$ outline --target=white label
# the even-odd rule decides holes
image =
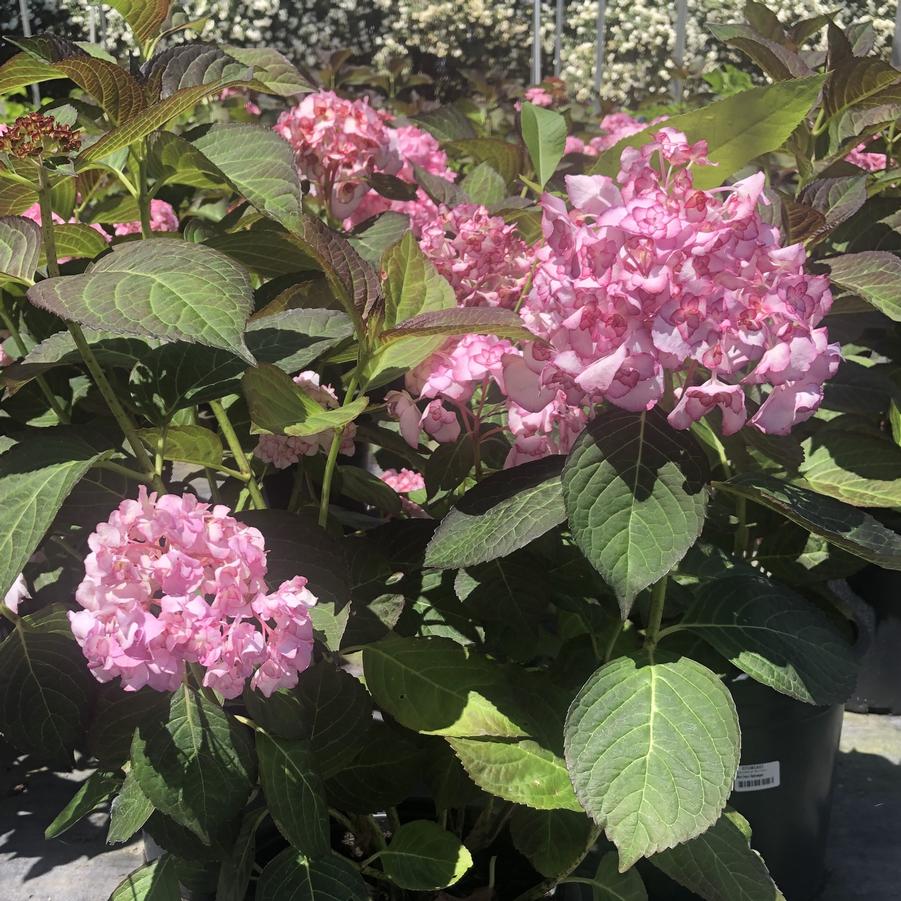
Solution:
[[[778,787],[780,783],[780,761],[772,761],[763,763],[751,764],[739,766],[734,785],[734,791],[738,792],[757,791]]]

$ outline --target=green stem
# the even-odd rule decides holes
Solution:
[[[18,628],[20,624],[19,617],[10,610],[4,603],[0,602],[0,615]]]
[[[333,436],[326,462],[323,478],[318,522],[321,527],[325,528],[327,524],[330,495],[336,466],[345,427],[334,428]],[[358,384],[357,375],[353,374],[345,394],[344,404],[352,403]]]
[[[0,320],[9,332],[18,349],[19,355],[23,357],[27,355],[28,349],[15,322],[6,307],[5,298],[0,293]],[[71,421],[68,413],[59,402],[46,379],[43,375],[37,375],[35,380],[49,405],[61,423],[66,424]]]
[[[624,629],[624,622],[620,621],[614,629],[605,647],[602,662],[604,665],[610,661],[615,646]]]
[[[136,481],[147,484],[152,484],[153,478],[148,475],[112,461],[104,460],[93,464],[95,468],[102,469],[117,473]]]
[[[210,406],[224,437],[233,456],[240,472],[245,479],[250,497],[253,502],[255,509],[261,510],[266,509],[267,505],[253,475],[249,461],[241,446],[240,442],[224,408],[219,401],[211,401]]]
[[[143,140],[141,143],[141,155],[138,165],[138,203],[141,226],[142,238],[147,239],[152,237],[152,233],[150,213],[150,197],[147,190],[147,178],[145,156],[145,146]]]
[[[654,585],[651,591],[649,618],[645,636],[644,646],[651,654],[656,646],[661,626],[663,616],[668,578],[668,573]]]

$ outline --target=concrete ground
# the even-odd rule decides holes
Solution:
[[[43,839],[44,829],[68,801],[84,773],[60,775],[44,771],[30,773],[8,769],[0,774],[0,901],[105,901],[121,879],[142,863],[140,843],[110,849],[104,843],[107,821],[106,813],[96,813],[54,841]],[[829,877],[820,901],[901,901],[901,717],[868,716],[846,712],[836,775],[836,786],[829,851]]]

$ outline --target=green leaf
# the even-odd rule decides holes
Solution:
[[[128,841],[143,827],[154,811],[153,805],[140,788],[133,771],[129,771],[118,794],[111,804],[109,829],[106,840],[107,844],[115,844]]]
[[[786,901],[773,882],[761,857],[749,844],[751,830],[746,820],[735,810],[727,809],[714,825],[699,836],[685,843],[652,856],[649,861],[674,880],[709,901]]]
[[[121,777],[114,774],[95,771],[82,782],[75,795],[45,830],[44,837],[49,840],[57,837],[69,829],[101,804],[111,797],[121,783]]]
[[[168,709],[168,699],[166,695],[149,688],[134,692],[124,692],[118,682],[110,682],[100,688],[87,733],[86,751],[104,767],[111,770],[120,768],[129,758],[134,731],[141,723],[153,721],[163,717]],[[95,515],[93,522],[101,518]],[[111,505],[117,501],[111,498]]]
[[[552,110],[538,107],[528,102],[523,102],[521,112],[521,125],[522,135],[539,184],[543,188],[554,173],[564,153],[567,131],[566,121],[562,115]]]
[[[648,896],[643,882],[639,873],[634,867],[623,873],[618,871],[617,862],[617,856],[615,852],[609,852],[602,857],[592,878],[593,901],[647,901]]]
[[[253,69],[252,89],[282,97],[293,97],[298,94],[312,92],[316,89],[281,52],[269,47],[240,47],[233,45],[223,45],[223,50],[235,59]]]
[[[776,80],[782,80],[811,75],[811,69],[804,62],[798,53],[747,25],[735,23],[725,24],[710,23],[706,27],[718,40],[741,51],[753,61],[767,74]]]
[[[366,390],[371,390],[394,381],[401,377],[443,346],[446,340],[442,335],[431,337],[409,337],[379,345],[366,359],[361,371],[362,383]]]
[[[710,167],[695,167],[692,171],[695,188],[703,190],[719,186],[755,157],[777,149],[784,143],[807,114],[818,95],[825,76],[815,75],[743,91],[704,107],[667,119],[667,126],[685,133],[689,142],[708,141],[709,158],[718,165]],[[640,147],[649,142],[660,128],[658,124],[620,142],[602,154],[589,173],[614,176],[618,173],[621,153],[627,147]]]
[[[754,571],[743,568],[702,584],[695,589],[693,602],[679,625],[698,635],[741,670],[760,682],[797,700],[816,705],[829,705],[844,702],[853,692],[857,674],[857,660],[851,645],[840,629],[816,606],[802,596]]]
[[[299,178],[291,146],[274,131],[249,124],[229,124],[214,127],[201,136],[191,141],[192,146],[202,153],[256,209],[277,221],[290,231],[298,228],[301,215],[301,192]]]
[[[9,279],[27,284],[32,284],[40,255],[42,237],[40,226],[31,220],[18,216],[0,217],[0,282]]]
[[[141,72],[147,96],[166,100],[182,90],[214,84],[240,82],[245,83],[250,81],[252,70],[239,62],[218,46],[198,41],[191,41],[171,46],[156,54],[141,66]]]
[[[327,430],[343,427],[354,420],[367,408],[368,398],[364,396],[338,408],[326,409],[295,384],[289,375],[270,363],[247,369],[242,380],[242,388],[249,407],[254,433],[282,434],[300,437],[314,435]]]
[[[153,453],[161,446],[163,459],[185,462],[203,466],[217,467],[222,463],[224,450],[221,440],[217,434],[208,429],[194,425],[172,426],[165,429],[157,428],[139,429],[138,434]]]
[[[830,258],[822,261],[830,267],[830,278],[836,284],[862,298],[895,322],[901,321],[901,261],[895,254],[885,251],[866,251],[861,253],[847,254]]]
[[[256,831],[269,812],[264,808],[247,812],[244,818],[232,852],[223,860],[220,869],[215,901],[245,901],[255,862],[256,848]]]
[[[740,743],[737,715],[730,693],[714,673],[687,657],[653,662],[643,655],[637,658],[623,657],[603,666],[591,676],[571,704],[564,731],[566,761],[578,799],[619,850],[619,868],[622,873],[641,858],[676,845],[702,833],[717,820],[731,791],[738,764]]]
[[[422,733],[452,736],[495,736],[511,738],[529,736],[524,715],[513,708],[508,682],[510,674],[507,670],[449,639],[388,637],[363,649],[363,664],[366,684],[376,701],[400,723],[406,727]]]
[[[658,409],[639,414],[614,409],[597,416],[577,439],[562,472],[563,497],[573,536],[580,549],[613,589],[626,616],[637,593],[660,579],[683,557],[702,531],[706,509],[708,468],[706,455],[690,432],[673,430]]]
[[[148,137],[145,161],[148,173],[153,177],[157,188],[168,183],[175,183],[200,188],[221,189],[226,181],[224,174],[208,158],[189,142],[180,136],[168,131],[158,131]]]
[[[477,138],[477,133],[472,123],[462,110],[456,105],[450,104],[423,113],[413,119],[414,123],[423,128],[431,134],[440,142]]]
[[[469,156],[479,162],[488,163],[502,178],[506,185],[510,185],[522,171],[523,155],[520,146],[511,142],[496,138],[470,138],[451,141],[444,145],[444,149],[451,153]]]
[[[560,479],[563,457],[553,456],[492,474],[466,493],[444,519],[432,537],[426,552],[425,565],[441,569],[466,567],[503,557],[528,544],[566,520]]]
[[[176,859],[167,853],[163,856],[139,868],[124,879],[116,888],[108,901],[178,901],[181,894],[178,880]]]
[[[410,228],[410,220],[408,216],[394,211],[387,211],[379,216],[367,227],[354,233],[348,240],[350,244],[363,259],[372,264],[378,264],[387,250],[403,238]]]
[[[272,818],[279,830],[295,848],[314,857],[326,854],[329,849],[329,814],[321,780],[314,768],[312,752],[308,741],[282,739],[258,730],[256,734],[256,742],[260,779]]]
[[[144,43],[157,36],[169,15],[171,0],[106,0],[109,6],[116,10],[125,20],[131,29],[134,36],[139,43]]]
[[[365,470],[353,465],[338,465],[335,474],[335,496],[342,496],[374,508],[388,515],[399,515],[402,510],[400,495],[380,478]]]
[[[370,893],[357,868],[348,860],[334,853],[311,860],[293,849],[286,849],[265,866],[256,887],[256,901],[355,901],[368,901]]]
[[[473,442],[469,434],[463,433],[456,442],[439,445],[427,459],[424,470],[424,476],[428,497],[433,497],[440,491],[452,491],[458,487],[470,473],[475,463]]]
[[[62,317],[93,328],[108,329],[127,335],[185,341],[231,350],[250,364],[254,361],[244,342],[243,331],[253,303],[250,281],[246,271],[224,255],[206,247],[171,238],[155,238],[116,246],[112,253],[97,261],[85,274],[46,279],[29,289],[28,296],[33,303]]]
[[[740,474],[725,482],[712,483],[715,488],[746,498],[778,512],[790,520],[848,552],[886,569],[901,570],[901,536],[885,527],[868,513],[802,487],[760,474]]]
[[[471,202],[469,197],[460,185],[443,177],[431,173],[413,163],[413,176],[415,181],[435,204],[442,206],[452,207]]]
[[[511,838],[516,849],[528,859],[538,872],[547,877],[555,877],[568,872],[581,859],[592,833],[591,823],[585,815],[568,810],[539,810],[520,807],[515,809],[510,821]]]
[[[880,106],[897,101],[900,75],[889,63],[876,57],[859,58],[850,55],[831,70],[823,89],[823,108],[828,118],[835,118],[852,108],[856,111]]]
[[[54,234],[58,257],[62,259],[68,258],[83,259],[93,259],[108,250],[110,245],[104,236],[90,226],[80,223],[54,224]],[[42,259],[45,257],[42,251]]]
[[[456,298],[452,287],[420,249],[415,237],[408,231],[401,240],[387,251],[381,264],[386,276],[385,293],[385,325],[390,328],[421,313],[456,308]]]
[[[61,79],[65,76],[51,65],[25,52],[20,52],[9,58],[0,68],[0,94],[8,94],[28,86],[50,80]]]
[[[506,195],[506,186],[503,178],[488,162],[481,162],[462,180],[461,187],[471,199],[475,203],[490,207],[502,201]]]
[[[891,441],[884,438],[825,428],[803,444],[807,456],[800,468],[800,473],[814,491],[859,507],[893,508],[901,506],[901,449]]]
[[[66,498],[92,465],[109,454],[107,450],[100,451],[88,442],[84,433],[76,427],[61,427],[42,429],[40,439],[24,440],[0,456],[0,496],[2,500],[2,530],[0,534],[0,592],[5,595],[43,539]]]
[[[456,307],[454,308],[422,313],[405,320],[383,333],[382,339],[386,341],[398,340],[409,337],[439,335],[447,337],[469,334],[488,334],[503,338],[535,340],[535,335],[527,329],[518,315],[510,310],[500,308],[478,307]]]
[[[404,889],[416,891],[429,891],[443,888],[456,884],[473,865],[472,855],[456,835],[427,820],[417,820],[405,823],[394,833],[386,849],[380,853],[379,857],[385,872],[396,885]]]
[[[511,802],[542,810],[559,809],[583,811],[573,791],[572,783],[563,759],[552,751],[530,739],[515,741],[493,741],[489,739],[448,737],[448,741],[472,781],[486,792]]]
[[[255,764],[252,747],[245,730],[218,706],[196,690],[184,686],[172,695],[168,720],[141,725],[136,732],[132,746],[132,766],[140,787],[154,807],[194,833],[206,844],[214,843],[240,811],[246,801],[255,778]]]

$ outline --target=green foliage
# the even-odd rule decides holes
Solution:
[[[393,835],[386,849],[381,853],[379,858],[386,873],[393,883],[405,889],[423,891],[445,888],[458,882],[472,865],[471,853],[454,834],[443,829],[432,821],[420,820],[406,823]]]

